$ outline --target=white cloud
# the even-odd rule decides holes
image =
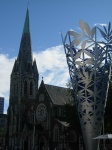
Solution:
[[[69,79],[69,76],[68,69],[64,52],[63,46],[61,45],[59,46],[53,47],[46,49],[46,50],[33,53],[33,58],[35,58],[37,63],[37,67],[39,72],[40,80],[40,82],[43,76],[45,84],[50,84],[60,86],[66,86],[67,83]],[[4,97],[5,99],[5,114],[8,106],[9,95],[10,85],[10,76],[14,62],[15,58],[9,58],[8,55],[5,55],[1,54],[0,57],[0,96]]]
[[[0,96],[6,96],[6,93],[9,92],[10,80],[10,76],[13,64],[14,64],[14,60],[15,58],[10,59],[9,57],[8,59],[8,55],[6,55],[0,54]]]
[[[69,77],[68,72],[68,70],[65,56],[64,51],[64,50],[63,46],[59,45],[61,46],[52,47],[38,53],[34,53],[34,58],[36,58],[38,70],[39,70],[40,78],[41,81],[41,77],[45,77],[44,78],[45,83],[50,84],[52,84],[60,86],[65,86]]]
[[[105,26],[106,28],[107,24],[101,23],[97,23],[93,25],[96,26],[100,26],[98,25],[102,26]]]
[[[7,109],[9,101],[9,95],[10,81],[10,76],[13,64],[14,64],[14,60],[15,58],[10,59],[8,56],[9,55],[6,55],[0,54],[0,97],[4,97],[5,99],[5,104],[4,113],[8,112],[7,111]]]

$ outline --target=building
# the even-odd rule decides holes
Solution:
[[[4,97],[0,97],[0,114],[3,114],[4,110]]]
[[[0,149],[3,149],[2,145],[3,147],[5,144],[5,139],[7,128],[7,114],[0,114]]]
[[[18,55],[13,67],[11,75],[10,86],[10,93],[8,113],[8,120],[7,137],[6,142],[9,147],[13,148],[18,147],[23,150],[29,150],[33,149],[44,150],[51,150],[55,149],[60,150],[64,150],[64,149],[68,150],[69,148],[78,150],[78,141],[79,137],[77,135],[75,130],[69,129],[69,123],[66,122],[65,109],[65,104],[69,103],[72,97],[68,94],[68,89],[66,88],[50,85],[44,83],[43,78],[40,85],[38,85],[39,75],[36,63],[36,60],[33,61],[32,51],[31,46],[31,41],[29,23],[29,11],[27,8],[26,16],[20,46]]]

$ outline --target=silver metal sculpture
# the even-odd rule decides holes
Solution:
[[[75,97],[75,101],[77,105],[77,109],[79,116],[85,146],[86,150],[97,150],[98,146],[98,142],[97,140],[93,140],[93,138],[99,135],[100,135],[105,109],[107,97],[109,82],[111,69],[111,65],[112,43],[112,31],[110,22],[107,28],[104,25],[104,31],[99,28],[100,27],[94,26],[91,30],[88,24],[82,21],[80,21],[80,27],[81,33],[78,33],[74,31],[68,31],[66,35],[63,39],[63,42],[66,56],[67,62],[69,68],[69,72],[71,80],[73,87]],[[101,34],[101,40],[104,40],[102,41],[98,41],[97,38],[96,34]]]

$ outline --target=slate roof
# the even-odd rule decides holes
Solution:
[[[50,97],[53,103],[53,104],[58,105],[63,105],[70,102],[70,100],[73,100],[73,97],[71,96],[70,95],[68,88],[60,87],[52,85],[45,84],[46,89],[49,94]]]

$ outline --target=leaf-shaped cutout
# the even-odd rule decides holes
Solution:
[[[112,37],[111,35],[109,43],[112,44]]]
[[[87,51],[84,51],[85,54],[91,57],[95,57],[93,56],[95,55]]]
[[[79,61],[74,62],[77,64],[75,65],[82,65],[82,63],[83,62]]]
[[[105,26],[103,26],[106,33],[107,35],[107,30]]]
[[[104,39],[108,38],[107,37],[107,35],[99,28],[98,28],[100,32]]]
[[[94,36],[96,31],[96,26],[92,28],[90,32],[90,33],[92,40]]]
[[[88,91],[90,96],[93,96],[94,92],[91,90],[87,89],[87,91]]]
[[[74,39],[71,43],[71,47],[72,46],[76,45],[77,46],[81,43],[81,39],[76,39],[78,38]]]
[[[83,74],[86,79],[90,78],[89,77],[89,76],[88,72],[83,71]]]
[[[112,33],[112,29],[110,32],[110,36]]]
[[[87,40],[87,43],[92,43],[92,40]]]
[[[82,30],[83,32],[84,30],[84,23],[81,19],[79,22],[80,27]]]
[[[78,39],[77,41],[76,39],[76,46],[77,46],[81,43],[82,39]]]
[[[90,75],[90,79],[92,79],[94,74],[94,72],[91,72]]]
[[[80,36],[80,34],[79,34],[74,31],[68,31],[69,36],[70,35],[75,37],[73,38],[76,38]]]
[[[93,65],[94,63],[94,59],[90,58],[91,59],[87,59],[85,62],[86,64],[90,64]]]
[[[79,21],[80,27],[84,33],[84,29],[89,36],[90,34],[90,29],[89,25],[81,20]]]
[[[71,60],[71,57],[67,57],[67,61],[69,62],[73,62],[73,60]]]
[[[88,24],[86,23],[84,23],[85,29],[88,35],[90,35],[90,28]]]
[[[109,35],[111,27],[111,23],[109,21],[108,30],[108,35]]]
[[[75,60],[79,58],[81,54],[81,52],[78,52],[75,56],[74,58]]]
[[[76,40],[78,39],[74,39],[71,43],[71,47],[72,46],[76,45]]]
[[[85,49],[87,40],[86,40],[82,42],[81,47],[83,49]]]

